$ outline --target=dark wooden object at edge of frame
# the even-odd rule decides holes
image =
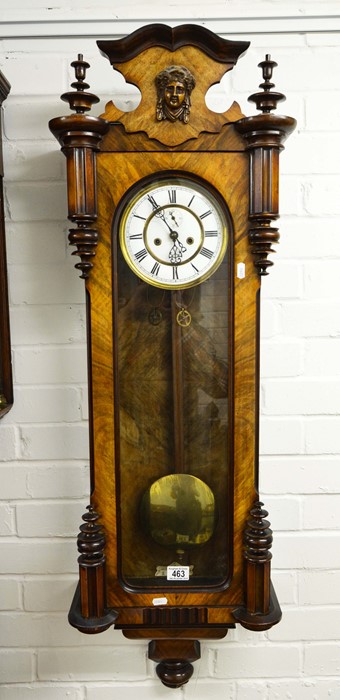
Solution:
[[[107,607],[106,591],[105,535],[99,523],[101,504],[93,503],[83,517],[84,521],[78,540],[79,583],[69,614],[69,623],[84,633],[99,633],[113,624],[129,638],[152,638],[149,647],[149,657],[157,663],[157,674],[166,686],[176,688],[187,682],[193,673],[192,663],[200,657],[199,639],[222,638],[237,621],[247,629],[263,631],[280,621],[281,611],[270,578],[272,534],[261,502],[255,497],[247,520],[244,524],[243,557],[243,605],[228,605],[228,621],[208,624],[204,606],[197,610],[197,624],[153,626],[147,624],[129,625],[120,622],[120,611]],[[75,68],[76,80],[71,86],[76,90],[61,96],[76,113],[50,121],[50,129],[59,141],[67,159],[69,219],[78,227],[70,231],[69,239],[80,259],[76,267],[87,282],[91,276],[98,243],[96,185],[96,155],[111,128],[109,136],[113,140],[115,131],[128,150],[129,138],[137,144],[136,150],[148,152],[151,142],[154,150],[176,153],[178,145],[168,146],[147,134],[147,129],[128,134],[119,122],[85,114],[98,99],[88,91],[85,75],[88,65],[80,54],[71,65]],[[279,238],[278,229],[271,224],[279,217],[278,194],[279,156],[283,143],[295,127],[295,120],[289,117],[272,114],[280,100],[286,99],[281,93],[273,92],[272,73],[276,63],[268,55],[260,65],[263,75],[261,91],[249,97],[261,112],[257,115],[229,120],[244,145],[242,149],[249,152],[249,242],[257,275],[266,275],[272,263],[268,258]],[[98,42],[99,48],[114,64],[138,58],[141,76],[147,67],[141,55],[145,50],[157,45],[172,51],[193,45],[217,63],[229,63],[231,69],[248,45],[244,42],[226,42],[205,29],[186,25],[172,29],[153,25],[137,31],[123,40]],[[210,134],[202,133],[183,144],[182,151],[201,150],[207,142],[218,144],[223,128],[223,123]],[[256,493],[257,473],[254,466],[254,480]],[[176,619],[182,619],[180,607]],[[163,618],[159,609],[158,620]]]
[[[12,374],[10,333],[9,314],[8,291],[6,251],[3,190],[3,174],[2,141],[2,127],[1,108],[2,104],[7,97],[10,91],[10,85],[2,73],[0,71],[0,417],[6,414],[10,409],[13,404],[13,387]]]

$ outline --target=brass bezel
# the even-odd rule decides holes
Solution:
[[[158,288],[170,290],[184,289],[196,286],[208,279],[218,268],[222,262],[226,252],[231,230],[231,225],[228,220],[228,211],[224,202],[222,205],[221,197],[210,185],[200,178],[195,178],[185,173],[175,173],[167,172],[157,172],[155,178],[143,185],[141,181],[132,188],[132,196],[128,200],[123,209],[118,224],[118,231],[121,250],[124,258],[132,271],[144,282]],[[220,250],[218,255],[209,269],[204,273],[199,275],[189,282],[184,282],[174,280],[172,283],[161,282],[142,271],[131,257],[126,244],[125,235],[126,222],[133,208],[141,197],[151,192],[159,186],[180,184],[193,187],[197,191],[202,192],[207,199],[212,203],[218,214],[222,225],[222,241]],[[193,260],[198,253],[192,258]]]

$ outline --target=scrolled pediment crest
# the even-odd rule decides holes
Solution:
[[[107,104],[103,117],[108,121],[122,123],[127,133],[145,132],[150,139],[155,139],[168,146],[175,146],[197,137],[203,132],[218,133],[226,123],[235,121],[243,117],[239,106],[235,101],[224,113],[218,113],[209,109],[206,103],[206,95],[210,87],[220,81],[225,73],[233,68],[239,57],[248,48],[248,42],[230,41],[218,38],[205,28],[193,25],[185,25],[173,28],[162,25],[152,25],[145,30],[138,30],[127,39],[108,41],[97,41],[99,49],[110,61],[114,69],[123,75],[127,83],[136,86],[141,92],[141,101],[134,111],[125,112],[117,108],[112,101]],[[185,93],[182,105],[163,100],[160,89],[161,83],[167,80],[166,75],[170,70],[184,73],[183,77],[177,76],[177,83],[182,82]]]

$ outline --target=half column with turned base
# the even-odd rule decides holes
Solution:
[[[233,611],[233,615],[236,621],[246,628],[253,631],[265,631],[280,621],[282,614],[271,580],[271,561],[272,555],[270,551],[273,539],[269,521],[265,519],[269,513],[262,508],[263,502],[257,501],[251,509],[244,535],[245,586],[245,605]]]
[[[79,567],[79,582],[71,606],[68,619],[71,625],[83,633],[92,634],[104,631],[117,621],[118,613],[114,610],[106,608],[106,587],[105,564],[105,536],[103,530],[98,522],[100,516],[91,506],[87,507],[88,512],[83,515],[84,524],[81,525],[77,541],[78,549],[80,555],[78,559]]]

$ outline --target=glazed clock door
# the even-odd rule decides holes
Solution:
[[[225,587],[230,573],[230,522],[232,514],[230,404],[232,392],[230,350],[231,286],[229,237],[232,246],[232,224],[227,206],[218,193],[198,178],[158,174],[146,183],[138,183],[118,207],[113,226],[113,259],[117,261],[114,276],[117,280],[114,304],[114,326],[117,332],[116,351],[116,404],[119,408],[117,416],[119,492],[120,574],[123,585],[132,590],[177,587]]]

